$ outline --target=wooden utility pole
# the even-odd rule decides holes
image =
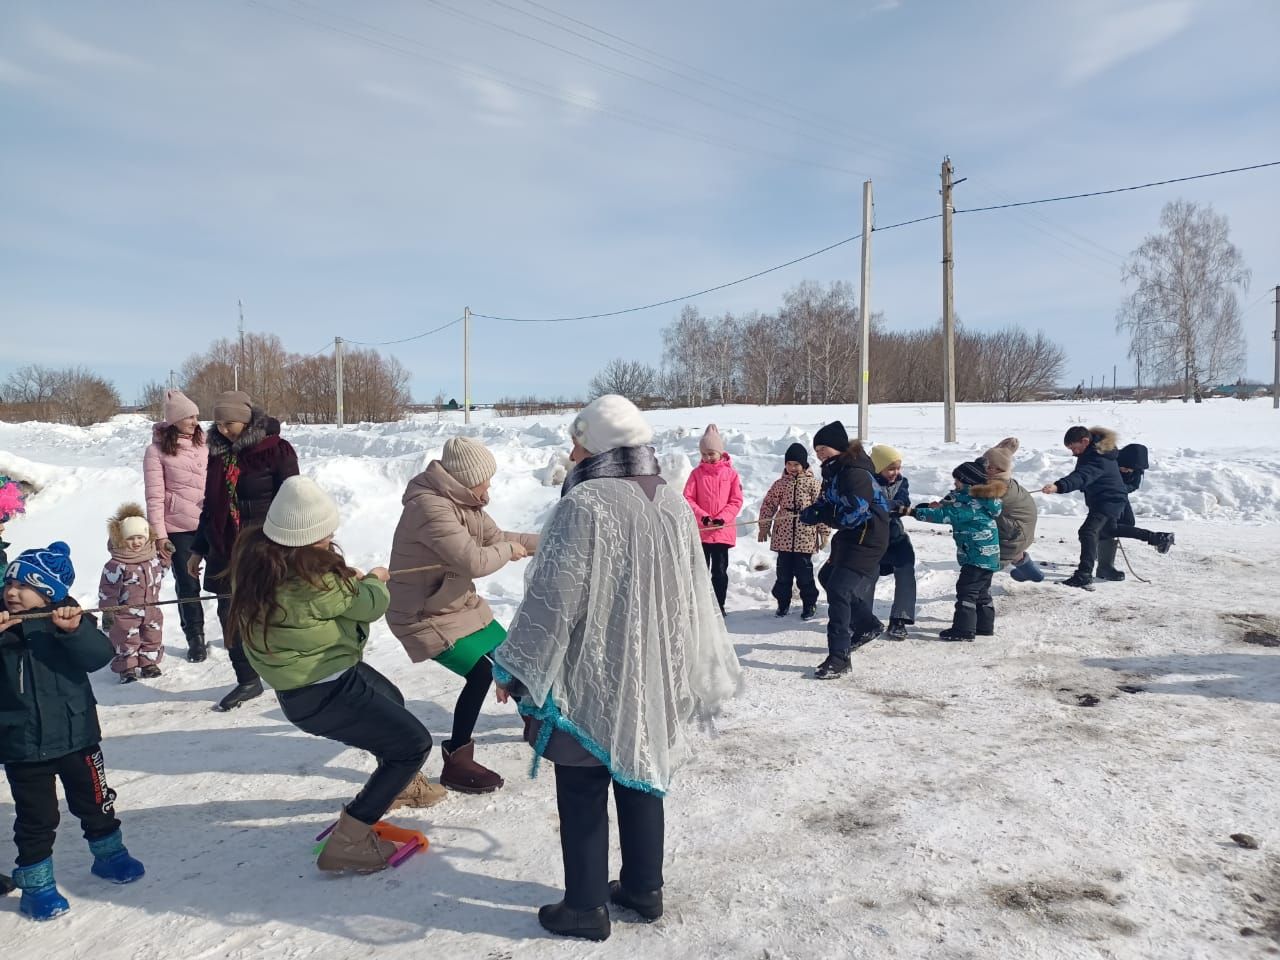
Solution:
[[[1275,290],[1275,299],[1276,313],[1275,330],[1273,334],[1274,346],[1273,402],[1273,409],[1280,409],[1280,285],[1276,285]]]
[[[339,429],[344,426],[344,387],[343,364],[343,338],[335,336],[334,340],[335,384],[336,425]]]
[[[956,442],[955,405],[956,401],[954,323],[952,222],[954,209],[952,201],[953,179],[953,169],[949,157],[945,157],[941,169],[942,187],[943,254],[943,370],[944,440],[949,443]]]
[[[858,388],[859,405],[857,438],[865,443],[868,439],[869,400],[870,293],[871,289],[871,240],[873,216],[873,201],[872,180],[866,180],[863,185],[863,218],[861,256],[860,325],[861,329],[860,348],[860,372]]]
[[[464,424],[471,424],[471,400],[470,367],[469,357],[470,353],[470,340],[471,312],[469,307],[464,307]]]

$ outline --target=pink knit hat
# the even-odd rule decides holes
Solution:
[[[174,389],[165,390],[163,409],[163,415],[165,422],[172,424],[191,416],[199,416],[198,406],[181,391]]]
[[[699,451],[704,454],[715,452],[721,454],[725,453],[725,445],[716,425],[711,423],[707,428],[699,444]]]

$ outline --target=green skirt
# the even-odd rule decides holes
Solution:
[[[481,658],[495,650],[507,638],[507,632],[501,624],[494,620],[481,630],[461,638],[449,649],[435,658],[435,662],[464,678],[474,668]]]

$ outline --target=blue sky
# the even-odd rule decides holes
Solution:
[[[1098,189],[1280,159],[1280,71],[1274,67],[1280,8],[1273,0],[1073,0],[1069,3],[849,0],[825,3],[530,0],[296,0],[38,3],[19,0],[0,6],[0,315],[8,332],[0,375],[25,362],[89,364],[115,379],[126,398],[236,326],[236,299],[244,299],[248,328],[278,333],[292,350],[312,353],[336,335],[369,342],[410,336],[472,311],[532,317],[600,312],[679,295],[779,263],[859,231],[862,179],[874,179],[878,224],[937,213],[938,165],[945,152],[957,166],[959,207]],[[1129,372],[1124,342],[1114,333],[1122,257],[1156,227],[1161,205],[1182,196],[1224,212],[1254,274],[1246,317],[1250,376],[1270,379],[1271,286],[1280,282],[1280,168],[1104,198],[956,218],[956,309],[969,327],[1044,330],[1070,350],[1069,379]],[[473,398],[479,403],[512,394],[575,395],[611,356],[659,359],[659,331],[679,306],[611,320],[554,325],[475,322]],[[940,316],[940,230],[936,221],[875,235],[872,305],[896,328],[925,326]],[[777,308],[784,290],[802,280],[858,279],[858,243],[695,302],[706,313]],[[419,398],[461,393],[461,339],[458,327],[396,348]],[[650,61],[640,62],[532,18],[533,14]],[[562,13],[648,49],[646,53],[561,18]]]

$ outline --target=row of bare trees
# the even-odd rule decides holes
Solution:
[[[614,392],[655,405],[697,406],[713,403],[839,403],[856,401],[860,366],[859,313],[851,285],[841,281],[826,286],[806,281],[786,293],[779,312],[705,317],[689,305],[663,331],[663,363],[660,369],[638,361],[618,359],[608,364],[588,385],[591,396]],[[964,402],[1022,402],[1053,392],[1064,368],[1065,352],[1045,336],[1010,327],[993,333],[968,332],[961,327],[956,336],[957,396]],[[942,398],[942,337],[940,327],[906,332],[889,330],[882,314],[872,314],[870,395],[873,402],[919,402]]]
[[[88,426],[108,419],[119,411],[121,401],[118,393],[111,383],[83,367],[55,369],[38,365],[28,365],[18,369],[8,377],[0,391],[0,420],[56,422],[79,426]]]
[[[289,352],[276,334],[247,334],[242,342],[225,338],[214,341],[205,352],[191,355],[182,366],[181,381],[184,391],[207,415],[212,409],[214,398],[238,381],[239,388],[249,394],[254,403],[277,417],[296,423],[332,423],[336,421],[336,372],[332,356],[303,356]],[[410,372],[394,357],[384,356],[375,351],[347,348],[344,354],[343,377],[344,420],[351,422],[387,422],[400,419],[411,400],[409,389]],[[162,396],[163,388],[156,384],[148,389]]]

